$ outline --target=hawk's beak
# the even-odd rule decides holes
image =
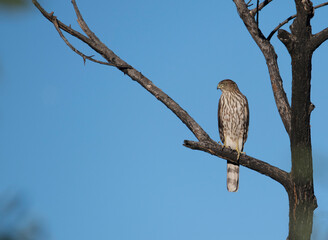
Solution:
[[[221,89],[221,87],[220,82],[217,86],[217,90],[220,89]]]

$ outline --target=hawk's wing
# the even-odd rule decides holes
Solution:
[[[249,119],[249,110],[248,101],[246,97],[244,95],[245,103],[245,116],[244,127],[243,142],[243,147],[247,139],[248,135]]]
[[[222,113],[222,101],[220,96],[218,107],[218,125],[220,138],[223,144],[224,144],[225,140],[224,138],[224,134],[222,118],[223,118]]]

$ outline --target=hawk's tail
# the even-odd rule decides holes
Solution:
[[[233,163],[229,163],[228,161],[227,166],[227,188],[229,192],[237,192],[239,185],[239,165]]]

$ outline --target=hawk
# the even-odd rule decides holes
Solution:
[[[241,93],[236,83],[229,79],[225,79],[218,84],[217,89],[220,89],[222,92],[219,102],[218,107],[218,123],[220,138],[224,145],[224,147],[228,147],[238,152],[238,159],[242,151],[248,135],[249,117],[249,110],[247,98]],[[227,188],[229,192],[235,192],[238,190],[239,182],[239,165],[228,161],[227,164]]]

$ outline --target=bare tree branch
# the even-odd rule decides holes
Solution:
[[[319,47],[322,43],[328,39],[328,27],[326,28],[320,32],[314,35],[313,36],[311,40],[312,44],[312,47],[313,51]]]
[[[79,32],[75,30],[74,31],[71,27],[64,24],[61,21],[57,20],[59,27],[68,33],[82,41],[87,44],[92,44],[92,41],[88,38]],[[39,3],[35,0],[32,0],[33,3],[43,15],[46,18],[52,23],[55,17],[52,15],[54,14],[53,12],[49,13],[43,9]]]
[[[279,29],[278,31],[278,35],[277,35],[279,40],[283,43],[289,52],[291,52],[294,46],[293,44],[295,40],[291,33],[290,33],[287,31],[283,29]]]
[[[111,50],[107,48],[104,44],[99,41],[97,37],[91,39],[86,37],[80,33],[70,28],[58,20],[58,26],[65,31],[81,40],[89,45],[93,49],[101,55],[108,61],[133,80],[137,82],[160,101],[164,104],[186,125],[193,133],[198,140],[201,141],[209,140],[210,138],[208,135],[191,116],[166,94],[140,72],[135,69],[120,58]],[[40,5],[36,0],[32,0],[35,5],[47,19],[53,22],[55,18],[52,14],[47,13]],[[85,31],[90,31],[84,26],[87,26],[82,17],[80,17],[79,20]],[[76,12],[79,14],[79,11]]]
[[[209,153],[213,155],[230,161],[234,163],[237,163],[243,166],[265,175],[271,178],[280,183],[287,189],[291,189],[291,181],[289,173],[282,170],[267,163],[257,159],[241,153],[239,160],[237,160],[237,152],[229,148],[225,148],[217,143],[212,141],[202,142],[197,142],[186,140],[184,142],[184,146],[196,150],[200,150]]]
[[[259,0],[257,0],[257,3],[256,14],[257,12],[256,17],[256,23],[258,28],[259,26]]]
[[[88,37],[94,41],[99,43],[100,41],[98,37],[91,31],[86,23],[83,18],[78,8],[75,0],[70,1],[72,2],[73,6],[77,16],[77,20],[81,28],[85,33]]]
[[[291,16],[286,19],[282,22],[276,27],[272,31],[268,36],[267,39],[270,40],[275,33],[284,25],[288,23],[288,22],[296,17],[296,14],[295,14]],[[328,5],[328,2],[327,2],[314,6],[314,10],[315,9]]]
[[[239,16],[240,16],[252,37],[262,52],[266,60],[266,63],[268,67],[273,92],[277,108],[287,133],[290,135],[291,127],[291,108],[284,90],[282,80],[279,69],[277,61],[277,56],[273,46],[271,44],[264,36],[261,31],[257,26],[254,17],[250,13],[250,12],[247,8],[245,1],[241,0],[234,0]]]
[[[273,1],[271,0],[265,0],[260,4],[259,5],[257,9],[257,7],[251,10],[250,11],[250,15],[254,17],[256,13],[258,13],[260,11],[267,5],[271,2]]]
[[[296,13],[295,15],[293,15],[289,17],[282,22],[273,30],[272,31],[268,36],[267,39],[270,40],[271,40],[272,37],[276,32],[277,31],[284,25],[288,23],[288,22],[296,17]]]
[[[83,58],[85,64],[86,59],[87,59],[96,63],[102,64],[105,65],[114,66],[113,64],[106,62],[96,60],[91,57],[93,56],[87,56],[78,50],[71,44],[69,42],[65,37],[60,29],[58,25],[58,22],[56,17],[53,17],[53,20],[52,20],[55,27],[61,37],[68,46],[75,52]]]
[[[321,8],[319,7],[327,6],[328,4],[328,2],[326,2],[315,6],[314,9]]]
[[[251,2],[253,1],[251,0],[250,0],[246,3],[247,7],[247,8],[253,5]]]
[[[104,57],[106,60],[114,66],[118,68],[123,69],[131,68],[131,66],[130,66],[119,58],[109,49],[103,44],[99,44],[99,43],[94,41],[77,31],[72,29],[71,27],[66,25],[57,19],[57,21],[59,28],[63,30],[87,44],[94,50]],[[54,19],[56,18],[53,14],[53,12],[49,13],[42,8],[40,4],[36,0],[32,0],[33,3],[39,10],[49,21],[53,23]],[[105,57],[109,57],[108,59]]]

